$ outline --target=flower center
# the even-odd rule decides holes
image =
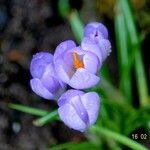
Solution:
[[[96,30],[95,37],[99,36],[98,35],[98,32]]]
[[[74,66],[75,69],[82,68],[84,68],[84,65],[82,61],[80,60],[79,59],[78,54],[75,52],[73,52],[73,56]]]

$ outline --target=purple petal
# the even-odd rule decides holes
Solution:
[[[111,45],[110,41],[105,39],[101,39],[98,43],[100,50],[102,53],[103,62],[107,57],[107,55],[108,57],[111,51]]]
[[[66,104],[62,106],[58,109],[58,111],[59,115],[62,121],[68,126],[73,129],[78,130],[82,132],[86,129],[86,125],[81,119],[78,115],[73,107],[74,106],[69,105],[71,104]]]
[[[101,23],[100,22],[97,28],[97,30],[101,33],[102,33],[103,36],[106,40],[108,37],[108,31],[106,27],[107,26],[105,26]]]
[[[102,54],[102,52],[101,52],[99,47],[98,44],[97,44],[89,38],[85,37],[86,38],[83,38],[81,45],[82,49],[93,53],[97,56],[98,56],[100,64],[99,67],[101,67],[103,59]]]
[[[80,95],[75,95],[77,96],[72,97],[70,101],[70,103],[74,108],[76,111],[76,112],[81,119],[85,124],[88,124],[89,120],[89,119],[86,109],[85,109],[83,104],[82,104]]]
[[[84,89],[89,88],[94,86],[99,82],[100,78],[97,76],[91,73],[85,69],[83,68],[79,68],[72,77],[69,83],[68,83],[72,88],[79,89]]]
[[[87,24],[85,28],[84,29],[84,35],[85,37],[89,37],[93,39],[97,36],[99,36],[100,39],[103,38],[107,39],[108,37],[108,31],[106,27],[101,23],[96,22],[92,22],[92,23]]]
[[[43,72],[44,72],[47,65],[53,61],[53,57],[50,53],[46,52],[39,52],[41,53],[36,53],[38,54],[34,55],[31,61],[30,67],[30,71],[33,78],[41,78],[43,74]]]
[[[64,58],[61,58],[65,61],[64,62],[68,67],[73,69],[73,63],[74,65],[73,56],[72,52],[70,52],[72,50],[69,50],[69,52],[67,52],[62,56]]]
[[[77,46],[76,45],[75,42],[71,40],[66,40],[68,41],[65,41],[59,44],[56,48],[54,55],[54,61],[55,61],[57,57],[63,54],[64,52],[73,48]]]
[[[83,58],[84,68],[88,70],[90,72],[94,74],[97,72],[100,66],[100,63],[98,58],[94,53],[90,53],[90,52],[86,54],[83,56]]]
[[[50,99],[53,98],[53,94],[48,91],[43,85],[39,79],[35,78],[36,79],[31,79],[30,82],[31,87],[34,92],[38,95],[46,99]]]
[[[54,71],[54,67],[52,63],[50,64],[46,67],[46,68],[44,73],[41,79],[41,81],[44,87],[45,86],[48,90],[49,91],[52,93],[54,93],[58,91],[61,87],[61,84],[60,86],[58,79],[57,81],[57,77]]]
[[[70,102],[71,98],[77,95],[82,95],[85,93],[83,92],[78,90],[74,90],[73,89],[69,90],[62,95],[59,99],[58,101],[58,105],[61,106],[65,104]]]
[[[60,59],[56,59],[55,64],[55,69],[58,76],[61,81],[65,83],[68,83],[70,79],[74,72],[73,73],[73,69],[72,71],[69,66],[66,64],[65,64],[64,60]]]
[[[98,116],[100,104],[100,99],[97,93],[93,92],[88,92],[90,93],[87,93],[81,96],[81,100],[88,114],[89,120],[89,124],[92,125],[96,122]]]

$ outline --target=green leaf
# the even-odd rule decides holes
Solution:
[[[33,124],[36,126],[42,126],[46,124],[47,123],[51,122],[55,120],[58,120],[59,119],[58,115],[58,111],[56,110],[53,111],[40,118],[33,121]]]
[[[89,142],[83,142],[79,143],[71,142],[67,142],[69,143],[65,143],[57,145],[53,147],[49,148],[49,150],[60,150],[64,149],[71,150],[87,150],[85,149],[99,150],[99,148],[95,145]]]
[[[132,126],[133,126],[132,124],[128,124],[128,126],[126,125],[130,116],[133,117],[135,116],[136,112],[136,111],[130,104],[122,102],[123,101],[117,101],[113,99],[103,98],[101,100],[101,112],[100,118],[97,123],[108,128],[110,128],[114,130],[115,131],[122,133],[126,135],[128,135],[128,132],[125,132]]]
[[[12,109],[16,109],[15,110],[30,114],[38,116],[43,116],[47,115],[48,111],[47,111],[40,109],[35,108],[23,105],[20,104],[8,103],[8,107]]]
[[[127,146],[132,149],[137,150],[148,150],[147,148],[140,144],[135,141],[132,140],[127,137],[120,134],[112,131],[108,129],[98,126],[94,125],[90,130],[91,132],[95,132],[96,133],[104,136],[108,138],[112,138],[112,139],[117,141],[118,142],[119,142],[124,145]]]
[[[130,42],[131,40],[132,50],[130,60],[131,62],[128,64],[132,64],[132,63],[135,59],[135,68],[136,76],[138,91],[140,99],[140,104],[143,106],[148,105],[150,101],[148,95],[148,88],[147,84],[146,77],[144,69],[144,66],[142,58],[141,51],[140,43],[137,31],[135,26],[133,14],[130,8],[128,0],[119,0],[120,4],[120,11],[121,9],[124,16],[126,24],[128,31]],[[130,69],[130,66],[129,67]]]
[[[33,121],[33,124],[37,126],[41,126],[52,121],[57,120],[59,119],[57,110],[55,110],[51,112],[50,112],[43,110],[31,107],[26,106],[24,105],[9,103],[8,106],[9,108],[14,109],[18,111],[19,111],[30,114],[38,116],[40,116],[42,117]]]
[[[101,68],[99,72],[99,76],[101,76],[105,77],[105,78],[110,84],[112,81],[112,76],[111,78],[110,74],[107,64],[104,63]]]
[[[123,14],[122,13],[120,10],[119,6],[117,5],[117,9],[115,17],[115,26],[116,38],[118,54],[118,60],[120,76],[120,87],[122,91],[127,98],[127,100],[131,103],[132,98],[132,94],[131,79],[131,72],[132,71],[128,70],[129,65],[128,67],[129,59],[128,61],[129,56],[128,52],[128,48],[131,49],[128,46],[127,28],[126,27]],[[125,72],[128,71],[128,74]],[[118,2],[117,4],[120,2],[118,0]],[[131,66],[130,67],[131,69]]]
[[[67,0],[59,0],[58,4],[58,8],[61,16],[68,19],[68,20],[70,24],[75,37],[78,43],[80,43],[81,40],[83,36],[83,23],[80,18],[78,12],[74,9],[75,10],[71,10],[69,3],[69,1]]]
[[[150,121],[150,115],[149,117],[150,111],[150,106],[145,106],[137,110],[135,111],[137,112],[131,113],[130,114],[126,119],[126,124],[124,125],[128,128],[125,128],[125,131],[127,134],[128,135],[135,130],[141,127],[146,127],[146,129]],[[149,128],[147,131],[149,132]]]
[[[69,1],[67,0],[59,0],[58,3],[58,9],[61,16],[65,18],[66,17],[67,17],[70,11]]]
[[[126,99],[118,89],[105,78],[106,77],[101,76],[101,79],[100,84],[90,90],[95,91],[101,94],[103,93],[104,97],[109,98],[107,99],[112,99],[116,101],[122,101],[123,103],[127,103],[127,100]]]
[[[75,10],[73,11],[72,11],[68,18],[69,20],[69,22],[71,26],[73,32],[78,43],[80,43],[81,40],[83,36],[83,24],[79,17],[79,15],[77,11]]]

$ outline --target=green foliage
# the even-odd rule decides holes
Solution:
[[[38,116],[44,116],[48,114],[48,112],[47,111],[35,108],[26,106],[25,105],[17,104],[9,103],[8,106],[9,108],[13,109],[26,113]]]
[[[35,115],[41,117],[41,118],[34,120],[33,123],[35,126],[41,126],[47,124],[45,123],[49,123],[51,122],[60,119],[58,118],[58,114],[57,110],[55,110],[51,112],[46,111],[44,110],[31,107],[19,104],[17,104],[9,103],[8,106],[9,108],[22,112],[27,113],[33,115]]]
[[[115,25],[116,37],[116,41],[118,53],[118,60],[120,75],[120,88],[123,93],[127,98],[127,100],[131,103],[132,98],[131,79],[131,73],[129,70],[127,74],[126,72],[128,68],[129,59],[129,55],[128,53],[129,49],[130,49],[128,40],[127,35],[127,31],[123,14],[121,12],[119,5],[117,5],[117,12],[115,18]]]
[[[79,15],[77,11],[72,11],[70,16],[68,18],[70,19],[68,19],[70,23],[72,30],[76,39],[79,44],[81,40],[81,39],[83,36],[83,25],[81,20],[77,18],[79,18]]]
[[[44,124],[51,122],[49,121],[54,121],[59,119],[58,115],[58,111],[56,110],[55,110],[51,112],[46,115],[45,115],[42,117],[33,121],[33,124],[36,126],[41,126],[46,125]]]
[[[113,132],[109,130],[95,125],[96,126],[94,126],[90,129],[95,132],[97,133],[95,134],[100,134],[106,136],[106,138],[110,138],[109,137],[127,146],[135,150],[147,150],[147,148],[145,148],[145,147],[130,139],[122,135],[115,132]]]
[[[140,104],[143,106],[148,105],[150,101],[148,95],[148,89],[144,67],[141,52],[141,43],[139,39],[140,39],[138,33],[137,33],[134,21],[134,17],[129,5],[128,0],[118,0],[118,4],[121,12],[124,18],[126,29],[126,31],[128,34],[127,40],[129,38],[131,45],[130,43],[130,48],[128,48],[132,51],[127,53],[130,53],[129,59],[130,63],[128,63],[129,65],[129,69],[128,69],[126,74],[128,73],[130,68],[133,62],[135,67],[135,72],[137,83],[138,92],[140,100]]]
[[[97,146],[89,142],[83,142],[79,143],[67,142],[69,143],[65,143],[63,144],[57,145],[51,148],[48,149],[51,150],[60,150],[64,149],[71,150],[84,150],[89,149],[96,150],[99,148]]]

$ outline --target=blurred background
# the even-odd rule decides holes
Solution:
[[[60,121],[53,121],[47,125],[40,127],[33,126],[32,121],[37,118],[33,115],[14,110],[8,107],[8,103],[15,103],[49,111],[56,109],[58,105],[54,102],[44,100],[32,92],[29,83],[31,76],[29,70],[30,62],[33,54],[40,51],[48,51],[53,53],[57,45],[64,40],[71,39],[79,42],[79,36],[75,34],[82,32],[82,26],[92,21],[104,22],[109,31],[109,38],[112,44],[112,53],[108,58],[104,67],[101,71],[101,76],[105,78],[100,86],[93,89],[99,93],[102,98],[102,108],[100,116],[98,120],[98,125],[104,127],[121,134],[142,144],[150,149],[150,106],[148,93],[149,91],[150,67],[149,49],[150,37],[150,0],[129,0],[131,14],[125,11],[128,9],[121,8],[122,4],[117,0],[47,0],[0,0],[0,150],[44,150],[58,144],[73,142],[77,143],[86,143],[76,149],[85,149],[88,140],[92,149],[131,149],[117,143],[116,141],[100,134],[98,136],[93,133],[82,133],[72,130],[67,127]],[[146,134],[147,138],[144,140],[140,138],[135,140],[133,134]],[[74,145],[72,143],[71,148],[55,148],[58,149],[73,149]],[[127,20],[125,27],[121,16]],[[138,46],[133,45],[138,38]],[[129,21],[126,16],[126,12],[129,16]],[[123,10],[123,15],[118,13]],[[129,117],[136,113],[133,118]],[[132,28],[133,23],[136,29]],[[129,26],[131,24],[131,31]]]

